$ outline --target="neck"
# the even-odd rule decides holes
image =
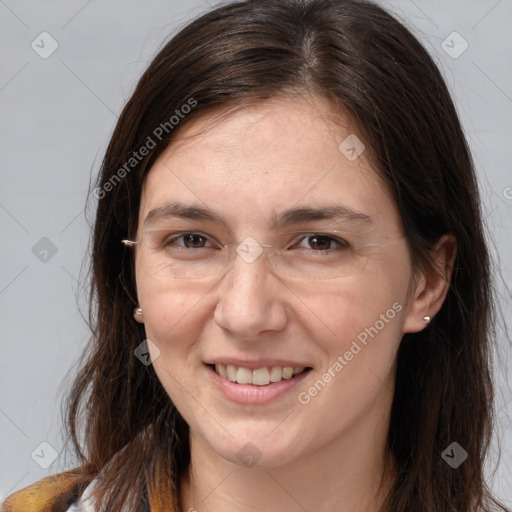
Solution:
[[[305,455],[286,465],[266,468],[260,467],[248,468],[233,463],[221,457],[201,438],[191,430],[190,435],[191,463],[181,480],[180,507],[182,512],[212,512],[220,510],[224,512],[250,512],[255,511],[274,512],[285,510],[292,512],[314,511],[319,512],[379,512],[393,481],[393,471],[385,465],[386,441],[387,429],[375,430],[375,423],[365,425],[355,424],[351,431],[311,454]]]

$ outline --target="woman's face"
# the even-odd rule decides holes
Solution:
[[[393,392],[395,359],[409,311],[408,303],[413,281],[408,249],[395,203],[366,156],[349,121],[334,123],[328,112],[333,108],[319,98],[266,101],[221,118],[206,115],[184,127],[178,141],[173,142],[150,169],[142,195],[136,251],[137,291],[156,375],[197,438],[225,459],[248,465],[250,460],[271,468],[345,442],[354,431],[386,435]]]

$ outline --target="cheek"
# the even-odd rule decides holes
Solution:
[[[322,321],[328,328],[328,333],[318,337],[311,327],[310,336],[315,339],[325,355],[322,364],[319,388],[325,383],[332,390],[323,396],[343,401],[346,405],[366,395],[369,399],[381,386],[383,381],[392,386],[392,379],[397,350],[402,337],[407,293],[407,280],[380,273],[368,273],[353,279],[346,279],[336,287],[332,285],[321,294],[317,294],[313,309],[319,312]]]
[[[316,378],[311,380],[298,391],[297,399],[304,414],[319,418],[318,433],[319,438],[332,436],[332,429],[339,433],[348,429],[375,408],[375,404],[379,404],[373,414],[382,415],[382,424],[386,424],[385,412],[390,405],[393,393],[396,353],[400,342],[402,319],[404,309],[394,290],[370,293],[375,287],[369,289],[363,293],[359,287],[350,287],[346,285],[342,293],[324,296],[324,314],[332,319],[329,329],[334,332],[316,339],[325,355],[322,362],[322,367],[317,369]]]
[[[335,346],[341,341],[345,345],[376,324],[376,328],[380,331],[389,330],[388,325],[398,326],[399,332],[407,294],[407,284],[399,279],[389,278],[381,274],[369,273],[352,278],[347,278],[335,284],[324,285],[320,291],[308,298],[312,311],[318,311],[318,316],[329,331],[330,336],[325,337]],[[364,339],[364,335],[359,338]]]
[[[191,282],[178,287],[172,279],[164,280],[158,279],[140,270],[137,274],[137,293],[140,307],[144,310],[144,323],[147,337],[157,344],[163,353],[186,347],[194,341],[196,328],[198,332],[202,325],[196,316],[203,311],[209,299],[205,295],[205,288],[198,283]]]
[[[191,408],[190,395],[199,396],[199,391],[191,377],[192,372],[196,371],[198,364],[198,344],[207,314],[208,298],[204,296],[204,286],[202,294],[194,291],[194,285],[181,288],[172,283],[158,282],[150,277],[138,279],[138,293],[139,301],[144,313],[144,325],[147,338],[153,342],[159,349],[158,356],[153,362],[154,371],[169,396],[180,411],[188,418]]]

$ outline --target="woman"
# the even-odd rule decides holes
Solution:
[[[491,341],[493,300],[474,169],[457,115],[442,77],[425,50],[406,28],[375,4],[357,0],[270,0],[232,3],[214,10],[188,25],[163,48],[145,72],[123,112],[108,147],[95,197],[99,200],[94,235],[92,274],[93,339],[69,398],[69,431],[82,465],[73,470],[44,480],[8,498],[2,510],[217,511],[249,510],[326,511],[506,511],[490,493],[483,478],[483,464],[491,433],[492,391],[488,353]]]

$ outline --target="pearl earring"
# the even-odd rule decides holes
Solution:
[[[133,316],[136,318],[144,315],[143,314],[142,308],[138,307],[136,307],[133,312]]]
[[[426,324],[429,324],[431,320],[430,316],[426,316],[423,318],[423,322]]]

